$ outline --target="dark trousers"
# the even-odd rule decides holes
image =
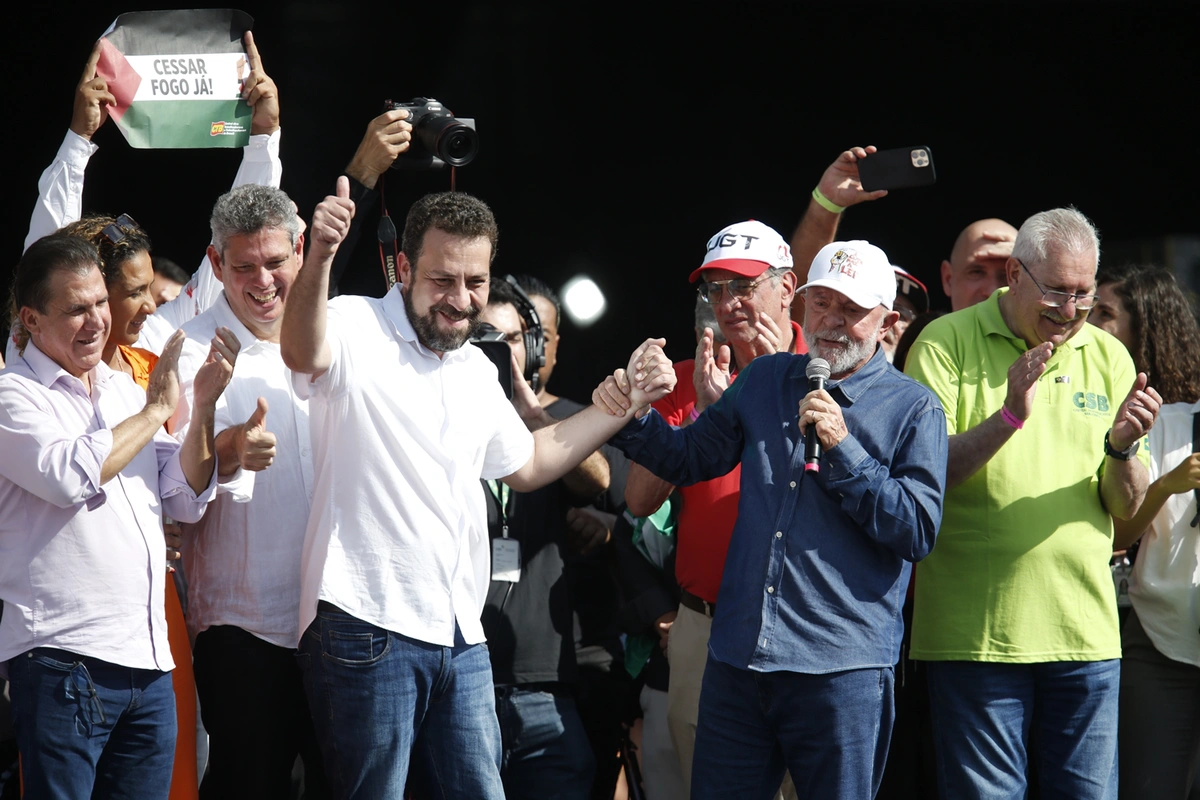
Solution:
[[[233,798],[252,798],[256,800],[288,800],[292,795],[291,772],[298,754],[304,762],[305,799],[329,797],[321,757],[294,650],[274,645],[234,626],[215,626],[198,634],[193,651],[193,664],[203,723],[209,735],[209,768],[200,789],[202,800],[225,800]]]

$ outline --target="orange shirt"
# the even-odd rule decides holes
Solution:
[[[159,357],[150,351],[139,348],[121,345],[117,346],[126,361],[133,369],[133,380],[145,390],[148,386],[149,377]]]

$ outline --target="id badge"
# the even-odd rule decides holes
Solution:
[[[516,539],[506,538],[493,538],[492,543],[492,580],[519,582],[521,569],[520,543]]]

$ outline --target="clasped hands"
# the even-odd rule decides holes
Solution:
[[[618,369],[604,380],[594,391],[592,398],[594,404],[612,416],[623,417],[630,413],[638,419],[648,411],[650,404],[670,394],[675,389],[676,377],[672,363],[664,354],[665,339],[648,339],[634,350],[626,368]]]

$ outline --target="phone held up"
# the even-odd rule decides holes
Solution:
[[[858,161],[859,178],[864,191],[886,190],[933,185],[936,181],[936,174],[931,147],[926,146],[915,146],[878,151]]]

